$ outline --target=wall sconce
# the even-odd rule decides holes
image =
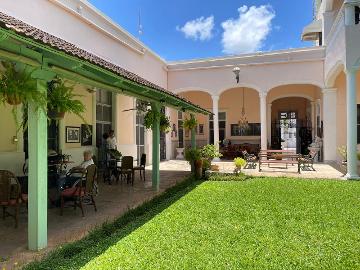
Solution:
[[[18,140],[17,136],[13,136],[12,139],[13,144],[14,144],[18,143]]]
[[[239,83],[239,79],[240,69],[239,67],[235,67],[233,70],[234,75],[235,73],[237,83]]]

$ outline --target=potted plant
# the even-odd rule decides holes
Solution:
[[[154,124],[155,120],[159,120],[160,122],[160,129],[162,132],[169,133],[167,132],[171,131],[171,126],[169,117],[168,117],[163,114],[159,112],[157,112],[151,109],[148,109],[144,117],[144,126],[148,129],[152,129]]]
[[[185,118],[185,119],[183,123],[183,127],[188,130],[192,130],[197,127],[198,123],[198,121],[194,118],[196,117],[192,117],[188,118]]]
[[[196,178],[200,179],[202,176],[202,169],[203,161],[202,159],[200,150],[195,148],[190,148],[185,151],[185,159],[189,162],[192,167],[192,172],[195,173]]]
[[[276,160],[282,160],[283,156],[282,154],[273,154],[273,158]]]
[[[55,79],[48,84],[48,116],[50,119],[59,120],[64,118],[65,113],[72,113],[76,115],[82,119],[86,124],[86,120],[83,118],[82,113],[84,113],[86,109],[84,104],[79,100],[75,98],[80,97],[80,95],[73,94],[73,86],[66,85],[64,81],[60,79]]]
[[[22,121],[19,121],[17,114],[17,107],[21,104],[25,105],[30,102],[35,105],[35,109],[42,109],[46,112],[46,106],[47,102],[45,93],[42,93],[37,90],[36,80],[31,77],[31,72],[25,68],[18,67],[15,63],[2,61],[1,63],[4,69],[0,74],[0,100],[4,105],[8,104],[12,106],[12,112],[17,129],[17,133],[20,130]],[[24,123],[24,127],[28,126]]]
[[[212,172],[213,171],[219,171],[219,166],[217,165],[211,164],[211,162],[213,159],[222,157],[222,155],[217,149],[215,145],[209,144],[201,148],[201,154],[203,158],[208,160],[210,164]]]
[[[246,161],[242,158],[238,157],[234,159],[235,168],[234,171],[237,176],[240,172],[241,174],[241,169],[245,167],[246,165]]]

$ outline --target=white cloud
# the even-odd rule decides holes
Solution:
[[[258,7],[254,6],[248,7],[245,5],[238,9],[239,13],[239,18],[226,20],[221,24],[224,31],[222,38],[223,52],[227,54],[237,54],[254,52],[262,48],[265,40],[270,32],[272,27],[272,21],[275,16],[275,12],[270,5],[262,5]]]
[[[202,41],[209,40],[213,37],[213,33],[212,32],[214,28],[214,16],[210,16],[206,18],[202,16],[202,17],[196,19],[191,21],[186,22],[184,26],[180,27],[178,25],[177,30],[182,32],[184,33],[186,38],[188,38],[196,40],[200,40]]]

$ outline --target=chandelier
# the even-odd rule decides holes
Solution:
[[[249,126],[248,121],[246,117],[245,108],[244,103],[245,105],[245,98],[244,87],[243,89],[243,97],[242,101],[243,101],[241,114],[238,123],[239,128],[241,131],[245,131],[249,129]]]

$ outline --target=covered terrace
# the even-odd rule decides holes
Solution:
[[[152,109],[160,113],[160,108],[164,106],[191,113],[211,114],[210,112],[165,89],[154,84],[110,62],[103,59],[68,42],[29,25],[12,17],[0,12],[0,59],[17,63],[26,66],[33,71],[31,76],[37,80],[37,88],[39,92],[46,93],[47,89],[47,83],[57,76],[69,80],[88,86],[123,94],[151,102]],[[33,250],[39,250],[45,248],[48,243],[47,165],[47,115],[41,110],[35,110],[34,104],[28,104],[28,130],[29,152],[29,176],[28,199],[28,249]],[[160,141],[160,126],[159,119],[155,119],[152,132],[152,188],[159,191],[160,181],[159,165],[160,161],[159,145]]]

